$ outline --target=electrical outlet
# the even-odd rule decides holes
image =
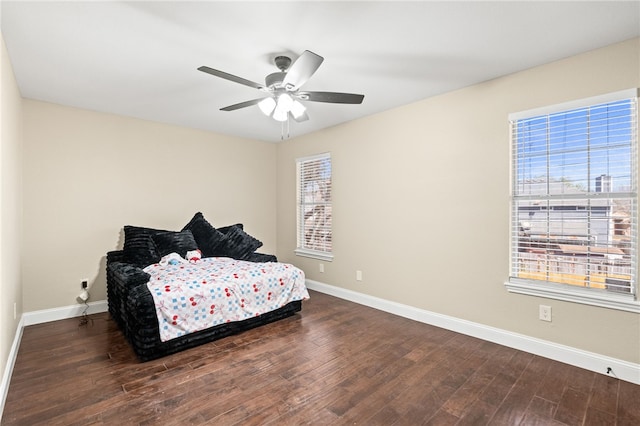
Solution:
[[[552,315],[551,306],[543,305],[539,305],[539,319],[543,321],[546,321],[551,322],[552,320]]]
[[[319,271],[320,273],[324,273],[325,272],[324,265],[323,263],[319,263]]]
[[[17,302],[14,302],[13,307],[13,315],[15,321],[17,318]]]
[[[87,281],[86,279],[81,281],[81,288],[83,289],[87,289],[88,285],[88,279]]]
[[[363,277],[362,279],[362,271],[358,270],[356,272],[356,280],[358,281],[362,281]]]

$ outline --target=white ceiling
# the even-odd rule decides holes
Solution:
[[[306,84],[304,90],[359,93],[366,96],[361,106],[306,102],[310,121],[290,124],[291,138],[436,95],[604,46],[640,35],[640,1],[491,2],[379,1],[192,2],[172,1],[95,2],[1,1],[2,31],[22,97],[98,111],[123,115],[253,139],[277,142],[281,137],[281,124],[263,115],[256,106],[230,112],[219,111],[223,107],[262,96],[258,90],[196,71],[203,64],[262,84],[266,75],[278,70],[272,61],[277,54],[288,53],[294,59],[306,49],[325,57],[324,63]]]

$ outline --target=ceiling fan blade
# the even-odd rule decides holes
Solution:
[[[324,60],[324,58],[306,49],[291,66],[287,71],[286,75],[282,83],[285,88],[290,91],[298,90],[302,85],[308,81],[310,77],[314,74]]]
[[[361,104],[364,98],[364,95],[348,93],[328,92],[299,92],[298,95],[299,99],[308,101],[319,102],[335,103],[350,104]]]
[[[197,70],[222,78],[234,82],[258,89],[263,90],[267,88],[262,84],[257,83],[234,75],[205,66],[201,66]]]
[[[265,98],[257,98],[259,99],[255,99],[228,106],[220,109],[222,111],[232,111],[243,108],[255,105],[257,104]]]

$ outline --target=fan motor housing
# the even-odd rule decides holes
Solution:
[[[265,83],[267,87],[272,87],[277,88],[281,87],[283,81],[286,75],[286,72],[277,72],[275,73],[269,74],[265,79]]]

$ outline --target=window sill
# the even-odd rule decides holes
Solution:
[[[333,254],[329,253],[315,251],[298,248],[293,251],[297,256],[306,257],[325,261],[332,262],[333,260]]]
[[[640,301],[636,300],[633,295],[613,294],[609,292],[590,289],[585,289],[578,287],[572,287],[541,282],[535,282],[519,279],[512,279],[504,284],[509,292],[548,298],[618,310],[636,313],[640,313]]]

